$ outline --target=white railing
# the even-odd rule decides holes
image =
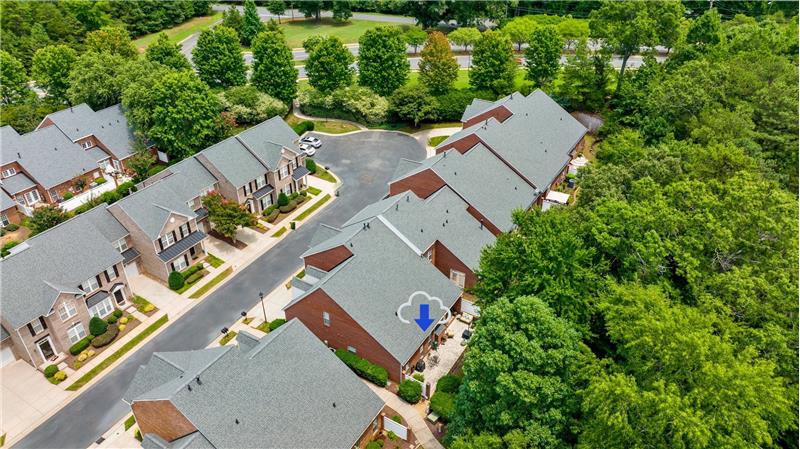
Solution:
[[[85,191],[75,195],[68,200],[65,200],[60,203],[60,206],[63,210],[68,211],[72,210],[98,197],[102,194],[116,189],[115,181],[110,177],[106,178],[106,182],[96,186],[92,187]],[[118,180],[118,183],[122,183],[130,179],[123,177]]]
[[[400,438],[407,441],[408,437],[408,429],[401,424],[386,416],[382,416],[383,420],[383,428],[388,432],[390,431],[397,435]]]

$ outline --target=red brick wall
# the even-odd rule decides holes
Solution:
[[[323,342],[327,341],[327,345],[337,349],[352,346],[356,348],[358,356],[387,369],[390,381],[400,382],[401,370],[401,364],[392,356],[346,312],[321,289],[318,289],[285,310],[286,320],[297,318]],[[330,316],[330,326],[325,326],[323,322],[323,312],[328,312]]]
[[[488,110],[480,114],[468,119],[463,125],[463,128],[467,128],[484,121],[492,117],[496,118],[501,123],[514,114],[504,106],[501,106]]]
[[[2,211],[6,216],[10,223],[16,224],[20,224],[22,216],[16,207],[17,206],[13,206],[3,211]]]
[[[329,271],[353,255],[345,246],[338,246],[329,250],[308,256],[304,258],[305,264],[318,268],[324,271]]]
[[[432,261],[434,266],[447,277],[449,278],[451,269],[461,272],[465,274],[465,288],[470,288],[474,286],[477,280],[474,272],[459,259],[446,247],[441,242],[437,241],[434,244],[433,260]]]
[[[389,195],[395,195],[409,190],[413,191],[416,195],[422,198],[426,198],[444,186],[445,182],[437,175],[433,171],[428,169],[394,182],[389,185]]]

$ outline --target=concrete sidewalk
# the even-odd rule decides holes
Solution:
[[[371,389],[390,407],[399,413],[410,426],[422,446],[426,449],[444,449],[443,445],[436,439],[424,421],[424,419],[420,414],[415,407],[407,403],[394,394],[384,388],[381,388],[365,380],[364,383]]]
[[[428,140],[433,137],[442,136],[450,136],[463,129],[459,127],[450,127],[448,128],[436,128],[424,130],[411,134],[426,150],[427,157],[429,158],[435,155],[435,150],[433,146],[428,145]]]

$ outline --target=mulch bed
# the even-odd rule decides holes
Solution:
[[[140,325],[143,323],[126,312],[125,316],[128,316],[129,320],[124,331],[118,333],[117,337],[113,340],[109,344],[99,348],[90,345],[87,349],[95,350],[95,355],[83,362],[84,365],[97,358],[109,348],[118,340],[131,332]],[[76,360],[77,362],[77,356],[72,355],[67,351],[67,356],[65,360],[69,367],[74,369],[73,365]],[[117,323],[107,325],[109,326],[117,326],[121,323],[117,322]]]
[[[245,248],[249,245],[239,240],[233,241],[233,239],[224,236],[215,230],[211,230],[208,234],[240,250]]]

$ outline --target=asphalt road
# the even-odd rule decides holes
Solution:
[[[300,254],[308,248],[309,241],[320,223],[339,226],[365,206],[383,197],[387,191],[387,184],[400,158],[419,160],[425,158],[425,150],[416,140],[406,135],[392,132],[367,131],[361,133],[336,137],[317,135],[324,142],[315,159],[328,167],[343,180],[340,197],[333,203],[254,262],[239,272],[219,289],[177,320],[98,382],[13,447],[18,448],[72,448],[85,449],[117,422],[130,412],[129,407],[120,400],[139,366],[147,363],[153,352],[176,351],[201,349],[220,335],[220,330],[239,319],[241,311],[248,310],[257,303],[259,291],[266,293],[278,287],[301,267]]]

